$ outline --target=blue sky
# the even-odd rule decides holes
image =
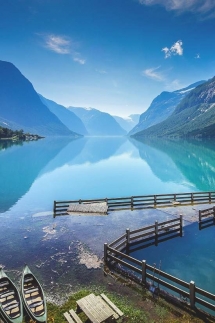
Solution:
[[[144,112],[149,106],[152,100],[163,91],[173,91],[200,80],[212,78],[215,74],[215,0],[210,0],[0,0],[1,7],[0,16],[0,59],[11,62],[31,81],[36,91],[48,98],[66,106],[92,107],[115,115],[126,116],[130,114]]]

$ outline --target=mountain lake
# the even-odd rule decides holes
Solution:
[[[104,280],[102,269],[103,245],[114,240],[125,233],[126,228],[135,229],[145,225],[153,224],[157,220],[161,222],[186,211],[185,207],[176,207],[171,210],[165,209],[150,209],[138,211],[116,211],[104,216],[65,216],[53,217],[53,200],[68,200],[125,197],[140,195],[208,191],[213,191],[215,186],[215,145],[214,141],[157,140],[147,139],[140,141],[124,137],[112,137],[102,138],[98,137],[75,139],[60,137],[20,143],[0,142],[0,244],[1,248],[0,263],[14,280],[19,280],[23,266],[26,262],[42,283],[49,299],[61,302],[71,293],[88,284],[96,284]],[[197,222],[191,222],[184,228],[184,237],[133,253],[138,259],[146,259],[151,264],[161,262],[163,270],[187,281],[194,280],[197,286],[215,294],[215,243],[214,226],[198,232]],[[196,205],[191,208],[196,215],[201,207]],[[180,254],[180,262],[176,257],[176,253]]]

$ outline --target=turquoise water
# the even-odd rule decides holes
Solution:
[[[13,275],[20,275],[21,269],[26,261],[46,285],[47,290],[51,289],[55,292],[63,282],[73,281],[80,284],[89,280],[89,271],[84,265],[80,265],[80,246],[102,259],[103,253],[103,243],[112,241],[120,235],[125,233],[126,227],[135,228],[150,224],[156,220],[163,221],[173,216],[161,211],[147,210],[139,212],[114,212],[105,217],[77,217],[73,216],[52,218],[53,200],[88,199],[140,195],[214,190],[215,178],[215,147],[214,142],[149,140],[142,142],[121,137],[109,138],[98,138],[83,138],[72,141],[68,138],[48,138],[33,142],[26,142],[12,145],[5,142],[0,144],[0,245],[1,249],[0,262]],[[98,279],[98,274],[90,270],[91,279]],[[207,233],[204,238],[207,244]]]
[[[207,228],[199,231],[197,222],[184,227],[183,233],[183,237],[177,237],[167,241],[159,243],[158,246],[153,245],[147,248],[138,250],[130,253],[131,256],[139,260],[147,259],[147,262],[155,267],[164,271],[189,283],[193,279],[195,282],[197,287],[204,289],[214,294],[215,294],[215,283],[214,285],[215,275],[215,227],[213,226]]]
[[[144,143],[117,137],[115,138],[84,138],[72,141],[66,138],[51,139],[49,138],[34,142],[25,143],[0,150],[0,212],[11,210],[23,211],[52,210],[53,200],[113,197],[177,192],[202,191],[213,190],[215,178],[215,147],[213,143],[187,142],[152,141]]]

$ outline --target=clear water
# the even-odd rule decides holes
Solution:
[[[113,138],[84,138],[71,141],[69,138],[48,138],[33,142],[26,142],[12,145],[5,142],[0,143],[0,251],[0,263],[14,276],[19,278],[22,267],[27,262],[45,284],[47,289],[56,292],[60,286],[67,286],[68,292],[75,289],[75,285],[93,281],[99,277],[98,271],[90,271],[83,265],[79,264],[80,245],[87,250],[101,258],[103,254],[103,243],[111,241],[124,233],[127,227],[136,228],[145,224],[150,224],[156,220],[165,221],[169,215],[165,212],[152,210],[147,210],[140,212],[118,212],[112,213],[105,217],[78,216],[58,217],[54,219],[52,212],[54,200],[87,199],[140,195],[214,190],[215,178],[215,146],[213,142],[149,140],[142,142],[131,139],[117,137]],[[204,237],[205,245],[210,242],[209,237],[206,233]],[[212,270],[207,269],[211,276]]]
[[[197,222],[184,227],[183,237],[174,238],[164,242],[159,243],[158,246],[153,245],[147,248],[136,251],[130,253],[131,256],[139,260],[147,259],[147,262],[157,268],[162,270],[187,282],[194,280],[197,286],[210,292],[215,294],[215,286],[214,282],[215,278],[215,234],[215,230],[214,226],[209,227],[199,231]]]

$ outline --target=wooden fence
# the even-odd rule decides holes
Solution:
[[[158,286],[163,286],[169,290],[179,294],[183,299],[188,300],[191,307],[195,307],[196,303],[200,304],[208,309],[215,311],[215,295],[208,292],[197,287],[193,281],[186,282],[171,275],[154,266],[148,265],[145,259],[141,261],[129,256],[129,252],[135,244],[148,243],[149,239],[154,240],[153,244],[157,245],[158,243],[174,237],[173,233],[178,233],[177,236],[182,236],[182,215],[179,219],[175,219],[160,223],[156,221],[153,225],[135,230],[132,231],[127,229],[125,234],[121,236],[110,244],[104,243],[104,263],[108,266],[119,266],[123,268],[128,268],[131,272],[136,274],[139,278],[134,280],[142,285],[153,287],[156,282]],[[130,275],[130,279],[137,277],[134,275]],[[148,278],[151,282],[150,285],[147,281]],[[165,240],[163,238],[165,234]]]
[[[214,225],[215,225],[215,207],[211,207],[213,208],[208,208],[203,210],[199,210],[199,228],[200,230],[209,226]]]
[[[58,215],[68,215],[67,210],[70,204],[75,203],[90,203],[103,202],[107,202],[108,207],[108,211],[124,210],[129,209],[133,210],[138,209],[162,207],[183,205],[213,203],[215,203],[215,190],[210,192],[198,192],[186,193],[166,194],[152,195],[136,196],[116,198],[110,198],[87,200],[82,200],[58,201],[54,201],[53,211],[54,217]]]

